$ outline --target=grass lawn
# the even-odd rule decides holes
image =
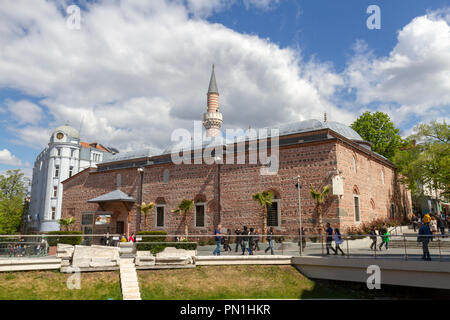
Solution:
[[[29,271],[27,272],[22,272],[0,273],[0,300],[106,300],[109,298],[116,300],[122,300],[122,295],[120,285],[119,272],[107,272],[85,273],[81,273],[81,290],[71,290],[66,287],[67,279],[72,275],[60,273],[59,271]]]
[[[360,293],[338,285],[332,287],[327,283],[317,283],[305,277],[292,266],[280,266],[243,265],[239,266],[216,266],[198,267],[194,269],[183,269],[139,271],[138,275],[141,289],[141,298],[150,300],[154,299],[159,300],[172,299],[176,300],[193,299],[205,300],[220,299],[290,299],[313,298],[361,298]]]

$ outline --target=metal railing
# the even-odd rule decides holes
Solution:
[[[271,245],[274,254],[281,255],[300,256],[300,254],[307,256],[334,256],[348,259],[354,257],[359,258],[368,257],[372,258],[414,260],[420,259],[423,255],[422,243],[418,242],[418,235],[411,234],[380,236],[345,234],[341,235],[342,242],[337,249],[335,237],[324,234],[314,234],[304,235],[301,243],[299,235],[270,235],[273,244],[266,240],[268,235],[224,235],[219,238],[220,255],[257,255],[272,254]],[[82,245],[98,244],[118,247],[121,235],[117,234],[82,234],[75,235],[0,235],[0,258],[17,257],[40,257],[55,253],[50,250],[51,244],[56,242],[65,243],[64,239],[70,237],[80,237]],[[150,247],[157,247],[161,250],[168,246],[197,250],[198,255],[212,255],[217,246],[216,235],[179,235],[140,235],[136,236],[137,247],[148,251]],[[427,245],[431,258],[440,261],[450,261],[450,235],[435,234],[431,236],[423,236],[419,239],[427,239]],[[300,242],[303,246],[303,250],[300,252]]]

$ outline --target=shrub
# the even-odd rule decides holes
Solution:
[[[48,237],[47,239],[49,246],[56,246],[58,243],[63,244],[78,245],[82,242],[82,237],[80,236],[76,236],[70,237],[64,236],[62,237]],[[47,235],[80,235],[83,233],[80,231],[52,231],[47,233]]]
[[[174,247],[178,249],[193,250],[197,249],[197,243],[189,243],[187,239],[180,242],[167,242],[167,232],[165,231],[143,231],[136,234],[142,237],[142,241],[147,243],[140,243],[138,242],[136,247],[138,251],[151,251],[152,255],[158,253],[162,251],[167,247]],[[145,237],[145,235],[160,235],[160,237]],[[156,243],[150,243],[154,241]],[[159,243],[161,242],[165,242],[167,243]]]

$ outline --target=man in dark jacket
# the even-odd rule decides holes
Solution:
[[[330,248],[335,254],[336,252],[336,250],[332,247],[333,235],[333,230],[331,227],[330,223],[328,223],[326,224],[327,228],[325,231],[327,235],[326,238],[326,245],[327,255],[331,254],[329,252]]]
[[[423,253],[422,260],[432,261],[431,260],[431,258],[428,247],[429,242],[431,239],[433,234],[432,233],[428,222],[421,225],[418,234],[417,242],[422,242]]]

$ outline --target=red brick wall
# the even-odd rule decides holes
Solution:
[[[298,145],[294,147],[280,149],[280,167],[277,175],[260,175],[260,165],[221,164],[221,214],[223,227],[234,229],[244,226],[258,228],[261,234],[263,226],[263,211],[251,197],[255,193],[270,189],[280,196],[280,226],[276,229],[276,233],[296,234],[299,226],[298,192],[295,187],[297,175],[302,179],[301,200],[303,225],[309,234],[315,227],[315,203],[310,196],[310,183],[316,190],[331,182],[330,171],[343,170],[345,193],[342,199],[331,195],[323,207],[325,222],[329,222],[336,226],[342,224],[341,228],[353,224],[353,186],[357,185],[360,193],[361,211],[361,221],[367,221],[379,216],[387,216],[394,189],[392,182],[394,176],[391,168],[336,140]],[[172,212],[183,198],[190,199],[200,196],[206,199],[206,228],[195,228],[194,214],[188,216],[189,234],[212,234],[218,220],[217,165],[184,165],[162,164],[145,167],[143,190],[143,201],[148,203],[164,199],[166,212],[164,229],[170,234],[184,234],[184,220],[182,216]],[[75,208],[76,229],[80,230],[81,212],[102,210],[97,204],[88,204],[86,201],[116,189],[116,177],[119,172],[122,177],[122,190],[138,199],[138,193],[140,178],[136,168],[101,172],[85,173],[72,178],[64,184],[63,207],[63,216],[71,208]],[[155,225],[156,208],[147,216],[147,230],[160,230]],[[351,169],[351,157],[355,153],[358,167],[355,175]],[[135,232],[136,208],[132,207],[132,217],[131,232]],[[163,172],[166,168],[170,170],[170,178],[168,183],[163,182]],[[104,209],[114,211],[114,206],[124,211],[122,204],[114,204]],[[385,172],[385,185],[381,183],[380,171],[383,167]],[[370,208],[370,198],[374,198],[376,210]],[[141,220],[141,229],[144,229],[144,216]]]

